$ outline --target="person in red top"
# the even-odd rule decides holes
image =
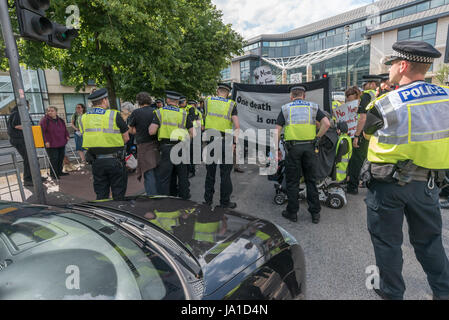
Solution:
[[[67,129],[65,121],[57,116],[57,108],[53,106],[47,107],[47,112],[45,117],[41,119],[40,124],[42,129],[45,146],[49,159],[54,171],[51,171],[51,178],[58,178],[62,176],[68,175],[68,173],[64,173],[62,172],[65,153],[65,147],[69,139],[69,133]]]

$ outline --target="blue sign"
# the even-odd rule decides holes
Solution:
[[[166,106],[162,108],[165,110],[175,111],[178,112],[179,110],[180,109],[174,106]]]
[[[292,102],[289,104],[292,106],[311,106],[311,103],[307,101],[303,100],[296,100]]]
[[[230,101],[228,100],[230,99],[226,99],[221,97],[212,97],[211,100],[226,102]]]
[[[94,108],[86,113],[91,114],[97,114],[102,115],[106,113],[106,109],[100,108]]]
[[[402,102],[408,102],[414,100],[431,97],[442,96],[448,96],[448,94],[443,88],[436,85],[425,83],[421,83],[417,85],[412,87],[405,90],[399,91],[399,95],[401,98]]]

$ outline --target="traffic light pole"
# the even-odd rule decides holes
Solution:
[[[46,198],[41,176],[39,164],[31,126],[32,125],[27,107],[22,77],[19,64],[19,59],[16,40],[15,41],[8,9],[8,0],[0,0],[0,23],[2,28],[2,32],[6,47],[6,55],[9,60],[11,78],[17,103],[22,125],[24,138],[34,186],[34,190],[38,203],[42,204],[46,204]]]

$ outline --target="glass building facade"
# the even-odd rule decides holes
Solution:
[[[377,14],[368,17],[359,15],[345,25],[340,19],[338,24],[331,26],[332,22],[322,21],[328,25],[319,31],[319,23],[305,27],[303,30],[314,30],[314,33],[306,32],[302,35],[285,39],[286,34],[280,35],[277,41],[275,35],[257,37],[258,41],[249,43],[244,49],[245,55],[252,57],[241,57],[239,63],[242,83],[254,83],[254,69],[263,65],[270,66],[278,84],[282,83],[282,70],[280,66],[276,66],[276,60],[272,64],[265,60],[298,57],[312,54],[339,47],[343,48],[338,56],[332,56],[312,62],[312,79],[320,78],[323,73],[328,73],[332,83],[332,90],[339,90],[354,85],[362,86],[363,81],[362,76],[369,74],[371,48],[369,43],[361,45],[363,41],[370,38],[369,34],[375,27],[399,18],[397,30],[397,41],[406,40],[414,40],[425,41],[435,46],[438,22],[434,19],[420,24],[414,18],[408,17],[422,12],[421,16],[426,15],[445,14],[435,9],[449,4],[449,0],[429,0],[427,1],[415,1],[402,5],[390,6]],[[295,80],[301,73],[303,82],[307,82],[307,67],[303,66],[293,69],[287,69],[287,82],[291,83],[292,75],[295,74]],[[349,50],[349,55],[344,48],[348,45],[357,44],[357,48]],[[301,28],[287,33],[292,34],[296,32],[301,33]],[[349,34],[347,35],[345,28],[349,26]]]
[[[30,103],[30,113],[42,114],[49,104],[48,92],[46,83],[45,72],[42,70],[33,70],[21,69],[26,98]],[[9,114],[11,109],[16,105],[13,87],[9,73],[10,72],[0,72],[0,114]]]

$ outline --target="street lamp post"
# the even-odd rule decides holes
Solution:
[[[14,36],[8,9],[8,0],[0,0],[0,22],[4,41],[6,48],[6,55],[9,60],[11,79],[18,108],[20,116],[27,153],[36,197],[39,204],[46,204],[46,200],[45,191],[43,187],[36,150],[33,137],[31,120],[26,105],[26,100],[22,77],[19,62],[19,58],[16,41]]]
[[[349,82],[348,84],[349,78],[349,47],[350,29],[350,25],[347,25],[343,28],[345,29],[346,37],[347,50],[346,57],[347,58],[346,65],[346,85],[347,89],[349,86]]]

